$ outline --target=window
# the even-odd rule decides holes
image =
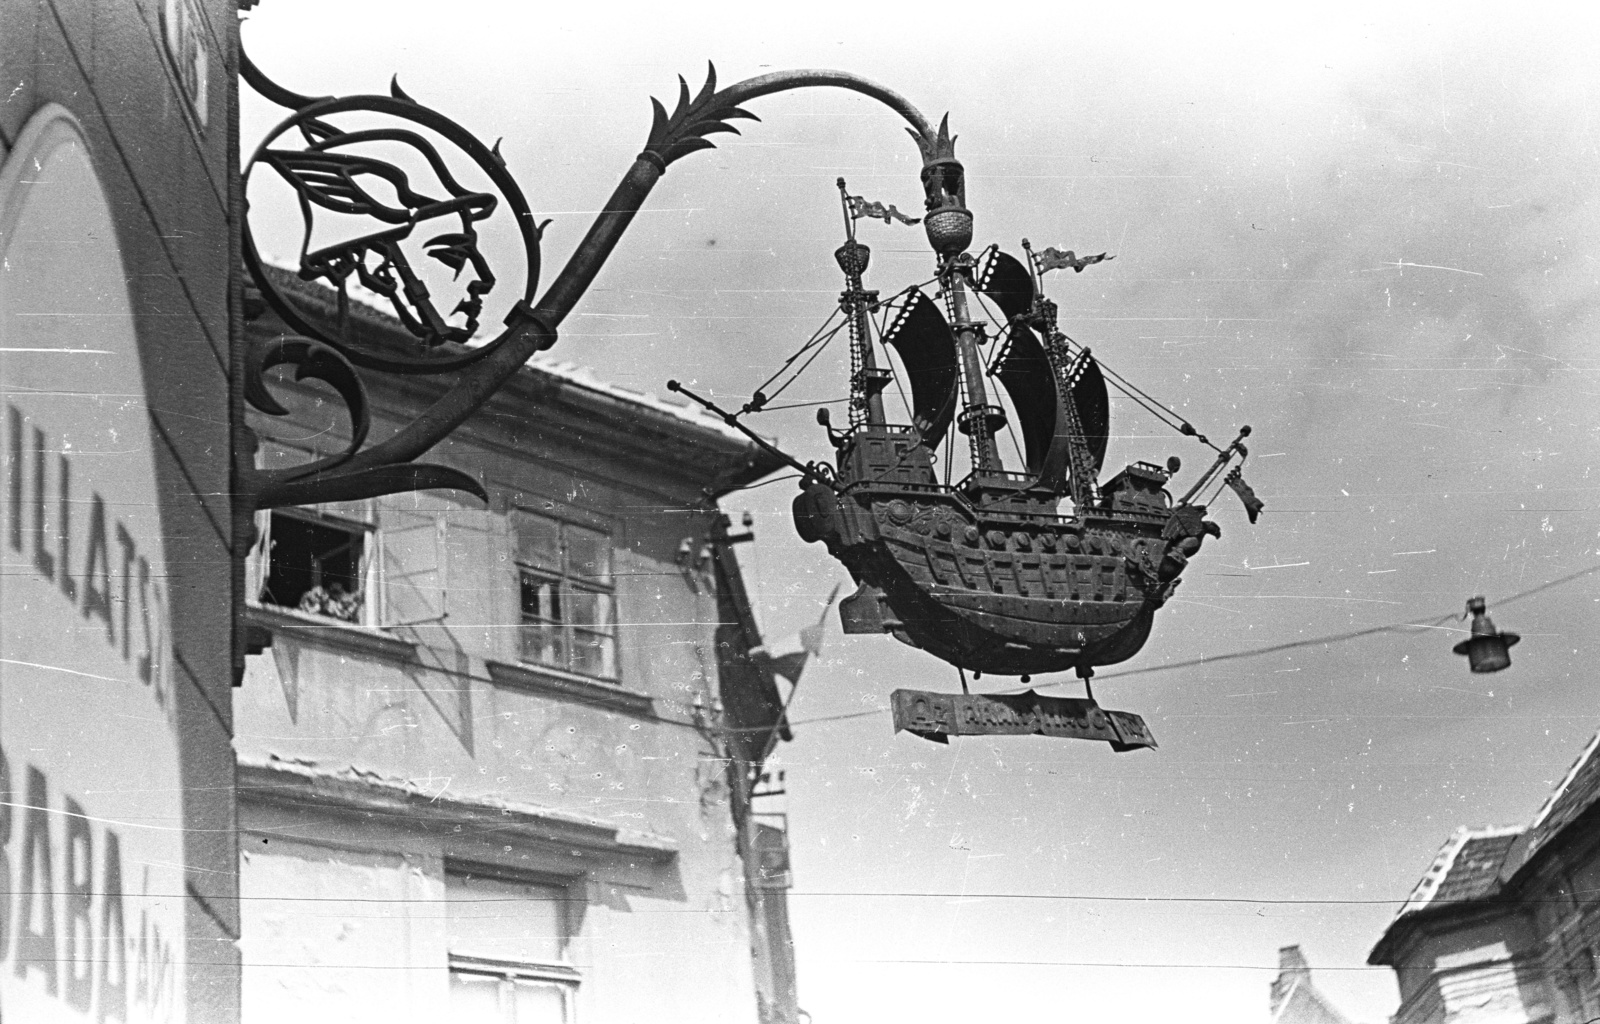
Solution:
[[[521,976],[514,971],[496,971],[492,968],[460,965],[452,961],[450,1007],[455,1019],[467,1024],[561,1024],[573,1020],[572,998],[576,987],[574,983]]]
[[[514,880],[463,870],[446,871],[447,926],[450,955],[450,1006],[453,1020],[468,1024],[567,1024],[574,1019],[574,1003],[579,982],[578,972],[568,963],[569,893],[565,885]]]
[[[359,624],[367,620],[367,580],[368,530],[363,525],[287,511],[270,513],[258,550],[263,551],[262,583],[255,597],[261,604],[279,606]]]
[[[605,679],[616,677],[616,647],[610,537],[604,532],[520,511],[513,517],[520,588],[520,660]]]

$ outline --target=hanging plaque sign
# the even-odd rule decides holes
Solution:
[[[1032,735],[1105,741],[1119,752],[1158,745],[1139,714],[1103,709],[1090,699],[1049,697],[1030,690],[1020,694],[951,694],[899,689],[890,694],[895,731],[904,730],[937,742],[947,742],[951,735]]]

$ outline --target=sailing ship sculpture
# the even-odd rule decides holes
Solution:
[[[1238,492],[1252,524],[1264,506],[1239,475],[1250,427],[1222,448],[1115,374],[1110,377],[1138,403],[1217,453],[1211,465],[1180,499],[1166,488],[1182,465],[1175,456],[1160,465],[1138,460],[1101,482],[1111,423],[1107,370],[1058,328],[1056,305],[1043,294],[1042,277],[1051,268],[1083,269],[1107,258],[1023,247],[1026,263],[991,246],[975,258],[967,252],[973,229],[952,144],[942,124],[923,173],[927,199],[926,231],[939,260],[936,280],[943,305],[916,286],[883,301],[864,285],[871,250],[856,238],[855,220],[864,215],[915,223],[897,210],[850,195],[839,179],[848,237],[834,255],[846,281],[839,308],[851,343],[849,426],[836,432],[825,410],[818,415],[836,451],[833,465],[790,461],[803,475],[792,513],[801,538],[824,544],[859,584],[840,610],[845,633],[887,633],[965,671],[1018,676],[1072,670],[1087,682],[1096,667],[1124,662],[1144,647],[1158,612],[1207,538],[1222,535],[1196,496],[1215,483]],[[996,438],[1010,426],[1007,410],[989,396],[989,378],[999,381],[1015,413],[1021,469],[1004,468]],[[950,428],[966,437],[968,474],[961,480],[940,479],[939,449],[956,443]],[[673,383],[669,384],[765,444],[739,417],[763,410],[772,398],[759,390],[739,412],[731,413]],[[889,423],[883,397],[891,381],[908,390],[909,424]],[[873,313],[887,321],[877,340],[897,355],[900,373],[880,363],[873,336]],[[995,310],[991,318],[972,315],[974,301]],[[1029,693],[1023,703],[1037,712],[1043,699]],[[1013,722],[998,731],[1042,731]],[[897,690],[918,700],[937,696]],[[1083,713],[1099,712],[1090,697]]]
[[[960,168],[951,158],[929,162],[927,232],[939,259],[937,280],[945,308],[917,287],[898,295],[880,341],[897,353],[912,415],[910,424],[888,423],[882,396],[895,375],[877,362],[870,313],[885,307],[863,284],[871,253],[854,235],[863,200],[848,195],[840,178],[849,237],[834,255],[847,281],[841,302],[850,334],[852,367],[849,428],[828,432],[837,452],[833,472],[813,472],[793,504],[794,519],[803,540],[824,543],[860,586],[840,607],[845,633],[886,633],[963,669],[1007,676],[1073,670],[1087,680],[1095,667],[1123,662],[1138,652],[1150,635],[1155,612],[1169,599],[1190,559],[1220,530],[1193,497],[1219,476],[1245,498],[1252,523],[1262,506],[1237,475],[1250,429],[1245,426],[1190,491],[1175,502],[1166,487],[1181,463],[1133,462],[1106,481],[1099,480],[1107,448],[1110,405],[1105,374],[1090,349],[1074,345],[1057,327],[1056,306],[1041,291],[1044,270],[1099,262],[1049,250],[1036,255],[1025,239],[1026,263],[991,246],[977,259],[968,254],[972,216],[965,210]],[[987,393],[992,376],[1011,398],[1024,466],[1004,469],[996,441],[1009,416]],[[935,459],[952,426],[967,438],[970,473],[960,481],[940,481]],[[996,332],[970,313],[974,297],[996,309]],[[1179,431],[1208,440],[1180,420]]]

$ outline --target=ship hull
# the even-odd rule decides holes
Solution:
[[[1150,635],[1154,615],[1172,589],[1187,557],[1155,515],[1133,522],[1013,510],[1003,514],[982,514],[957,491],[910,493],[896,489],[862,489],[841,494],[822,484],[804,491],[796,501],[796,522],[804,539],[824,542],[862,587],[840,607],[846,633],[887,632],[946,661],[977,672],[1018,675],[1091,668],[1122,662],[1137,653]]]

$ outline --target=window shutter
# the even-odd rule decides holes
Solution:
[[[272,515],[270,511],[264,510],[254,514],[254,525],[256,532],[256,541],[247,555],[245,564],[244,597],[246,601],[254,602],[259,600],[264,588],[270,563]]]
[[[448,621],[455,643],[482,657],[500,656],[497,644],[503,640],[492,626],[499,618],[498,608],[502,597],[502,581],[490,572],[496,545],[491,514],[485,509],[450,500],[446,530],[441,539],[447,581]]]
[[[436,511],[412,507],[415,495],[401,495],[381,501],[379,515],[379,536],[382,554],[377,579],[382,593],[383,626],[393,628],[411,625],[436,625],[442,623],[448,611],[448,587],[446,551],[447,520]]]

